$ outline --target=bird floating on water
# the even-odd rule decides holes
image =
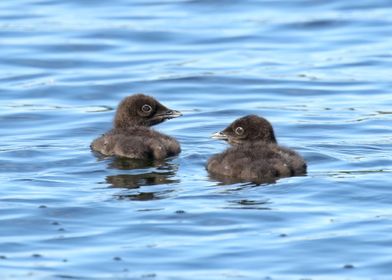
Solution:
[[[222,153],[212,156],[208,161],[206,167],[212,177],[222,181],[231,183],[236,182],[247,182],[262,183],[275,182],[278,178],[302,175],[306,174],[307,165],[305,161],[299,154],[292,150],[278,145],[272,126],[266,119],[255,115],[249,115],[244,117],[237,119],[222,131],[214,134],[212,138],[227,141],[231,146]]]
[[[169,109],[152,97],[142,94],[137,94],[126,97],[122,100],[117,109],[114,120],[114,128],[104,134],[96,139],[91,144],[91,149],[100,153],[106,156],[114,156],[146,160],[159,160],[179,154],[181,151],[180,145],[177,140],[172,137],[166,135],[152,129],[151,126],[158,124],[170,119],[178,117],[182,115],[179,111]]]

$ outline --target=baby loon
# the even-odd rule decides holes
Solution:
[[[114,120],[114,128],[93,141],[91,145],[92,150],[99,152],[104,155],[109,156],[117,156],[135,159],[150,160],[159,160],[179,154],[181,150],[179,143],[173,138],[158,132],[149,127],[160,123],[166,120],[178,117],[182,115],[180,112],[166,108],[152,97],[141,94],[135,94],[125,98],[118,106]]]
[[[212,176],[222,181],[230,183],[239,182],[246,182],[263,183],[274,182],[280,177],[286,177],[305,174],[307,166],[303,158],[295,152],[287,148],[278,145],[274,133],[272,126],[266,119],[255,115],[249,115],[236,120],[221,132],[215,133],[212,138],[225,140],[229,142],[232,146],[222,153],[212,156],[207,163],[207,169]]]

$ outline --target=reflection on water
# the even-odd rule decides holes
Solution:
[[[170,172],[174,172],[178,170],[178,165],[171,162],[173,158],[168,158],[164,160],[151,160],[133,159],[122,157],[109,156],[105,156],[95,151],[91,151],[96,157],[100,161],[108,161],[107,167],[112,169],[127,170],[138,169],[155,168],[156,170],[160,170]]]
[[[167,198],[171,195],[169,194],[175,191],[174,190],[170,190],[159,192],[134,192],[126,191],[126,190],[114,195],[115,198],[121,200],[127,200],[146,201],[155,200]]]
[[[261,200],[256,200],[240,199],[242,200],[237,200],[227,201],[229,202],[229,206],[224,207],[227,209],[244,209],[263,210],[271,210],[271,208],[270,207],[266,207],[271,203],[269,199]]]
[[[246,182],[248,181],[237,178],[236,178],[225,176],[219,174],[209,173],[209,178],[214,181],[215,181],[219,182],[216,184],[221,185],[228,185],[240,183],[248,184],[250,182]],[[259,182],[255,182],[253,183],[257,185],[268,184],[272,184],[276,183],[279,178],[269,178]]]
[[[140,187],[141,186],[147,186],[163,184],[177,183],[181,180],[171,178],[175,176],[175,172],[148,172],[150,173],[132,174],[123,174],[107,176],[105,181],[113,187],[118,188],[127,188],[131,189]]]
[[[139,201],[153,200],[165,198],[172,190],[157,190],[156,192],[148,191],[146,192],[138,190],[141,186],[147,186],[164,185],[172,186],[175,182],[179,184],[180,180],[176,178],[176,173],[178,169],[178,164],[173,163],[168,159],[161,161],[147,161],[116,157],[111,157],[107,167],[114,169],[118,169],[123,171],[128,170],[133,173],[129,174],[124,173],[106,176],[106,181],[110,186],[112,188],[124,188],[120,193],[113,195],[117,198],[123,200],[141,200]]]
[[[150,160],[132,159],[120,157],[102,157],[106,159],[110,159],[110,161],[108,164],[108,168],[118,169],[122,170],[141,169],[151,167],[159,167],[160,165],[164,165],[167,163],[164,161],[154,161]]]

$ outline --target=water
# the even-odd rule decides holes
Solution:
[[[390,279],[392,275],[392,256],[391,165],[392,131],[391,127],[392,5],[390,1],[324,1],[290,0],[274,1],[134,0],[92,1],[28,0],[0,1],[0,173],[0,279],[336,279]],[[210,156],[225,149],[226,144],[207,138],[210,134],[223,128],[237,117],[252,113],[262,115],[273,123],[279,142],[296,150],[304,156],[309,166],[307,176],[282,179],[275,184],[256,186],[249,184],[223,185],[209,177],[203,166]],[[179,139],[183,151],[180,156],[155,166],[140,166],[136,162],[96,157],[89,149],[90,141],[110,128],[115,108],[123,97],[135,92],[144,92],[154,96],[168,107],[182,111],[184,116],[159,125],[157,129]]]

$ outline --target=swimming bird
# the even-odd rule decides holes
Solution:
[[[178,117],[182,115],[179,111],[169,109],[152,97],[142,94],[135,94],[125,98],[120,102],[115,115],[112,129],[96,139],[91,144],[91,149],[100,153],[106,156],[114,156],[146,160],[159,160],[179,154],[181,150],[180,145],[176,139],[161,133],[152,129],[151,126],[164,122],[166,120]]]
[[[279,178],[306,174],[307,164],[299,154],[292,150],[278,145],[273,128],[269,121],[256,115],[249,115],[244,117],[237,119],[222,131],[214,134],[212,138],[224,140],[228,142],[231,146],[222,153],[212,156],[208,161],[206,167],[212,178],[215,178],[224,182],[232,183],[237,182],[246,182],[263,183],[274,182]]]

